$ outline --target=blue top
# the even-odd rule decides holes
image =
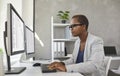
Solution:
[[[76,64],[77,63],[83,62],[84,55],[84,51],[80,51],[79,49],[78,55],[76,60]]]

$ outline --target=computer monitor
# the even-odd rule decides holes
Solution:
[[[25,44],[24,29],[24,22],[15,9],[12,5],[13,4],[8,4],[7,11],[7,32],[8,44],[8,48],[7,52],[9,56],[12,55],[21,53],[25,51]]]
[[[11,67],[10,60],[10,56],[22,53],[25,51],[25,31],[24,26],[25,28],[24,22],[20,16],[12,5],[12,4],[9,3],[7,6],[7,23],[6,21],[5,25],[4,40],[6,53],[7,57],[7,61],[8,67],[7,72],[6,70],[5,74],[18,74],[25,70],[25,67]]]
[[[25,26],[25,33],[26,47],[26,59],[33,58],[35,54],[35,45],[34,47],[35,43],[35,38],[34,31],[33,31],[27,26]]]

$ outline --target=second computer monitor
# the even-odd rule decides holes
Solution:
[[[26,58],[28,59],[34,57],[35,51],[35,45],[34,47],[35,43],[34,36],[34,31],[32,31],[27,25],[25,28],[25,33],[26,47]]]

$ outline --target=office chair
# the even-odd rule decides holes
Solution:
[[[105,57],[104,61],[105,67],[105,72],[106,76],[108,75],[108,73],[110,65],[112,58],[113,57]]]
[[[120,74],[116,73],[111,70],[109,70],[108,75],[109,76],[120,76]]]
[[[118,69],[109,69],[108,76],[120,76],[120,65]]]

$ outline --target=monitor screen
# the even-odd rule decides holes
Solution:
[[[25,48],[25,39],[24,35],[25,37],[24,32],[24,22],[15,9],[11,4],[8,4],[7,15],[7,33],[8,47],[7,51],[8,55],[12,55],[24,52]]]
[[[7,58],[6,56],[7,60],[7,68],[5,72],[5,74],[18,74],[22,72],[27,68],[25,67],[11,67],[11,63],[10,58],[11,60],[10,56],[13,55],[15,55],[21,53],[25,51],[25,31],[24,26],[25,28],[24,22],[15,9],[12,5],[12,4],[9,3],[7,6],[7,21],[5,22],[5,26],[4,39],[6,54]]]
[[[26,46],[26,57],[27,59],[30,58],[34,57],[35,50],[34,47],[34,43],[35,45],[34,40],[34,33],[30,28],[26,26],[25,28],[25,32]]]

